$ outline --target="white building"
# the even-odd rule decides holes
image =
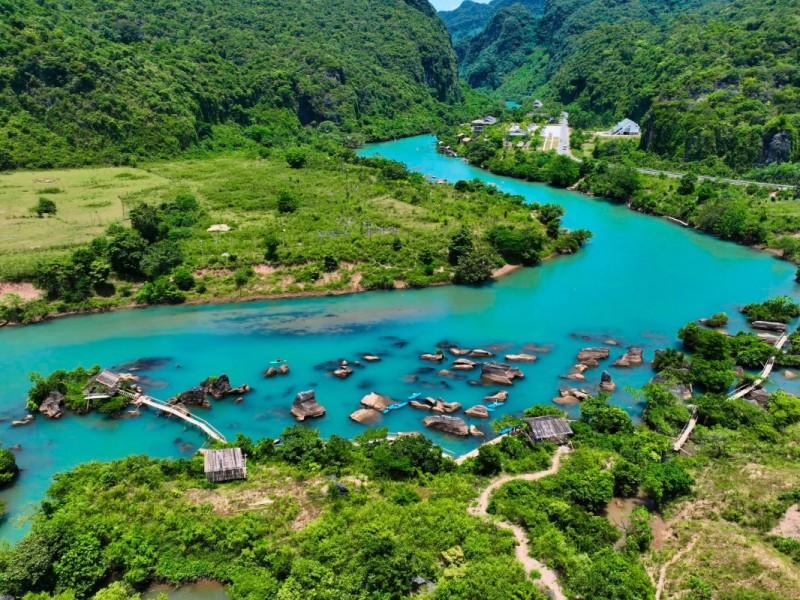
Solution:
[[[626,118],[613,127],[610,132],[611,135],[640,135],[641,131],[639,125],[631,120]]]

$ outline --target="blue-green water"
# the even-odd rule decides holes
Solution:
[[[521,107],[521,104],[517,102],[513,101],[506,101],[506,103],[505,103],[507,108],[514,108]]]
[[[562,203],[567,208],[566,226],[591,228],[596,238],[577,255],[554,259],[537,268],[525,269],[485,288],[444,287],[325,298],[284,300],[213,306],[168,307],[68,318],[30,327],[0,330],[3,368],[0,384],[0,419],[22,418],[29,373],[98,363],[109,367],[147,357],[166,360],[141,373],[150,394],[165,399],[213,374],[228,373],[233,384],[248,383],[255,389],[240,406],[223,400],[202,414],[231,439],[238,430],[253,437],[276,436],[294,420],[288,415],[292,399],[299,390],[315,389],[328,415],[308,424],[325,434],[354,435],[364,428],[348,419],[363,395],[372,390],[402,399],[415,390],[471,407],[490,390],[468,386],[465,380],[441,379],[416,357],[445,338],[471,348],[498,345],[513,352],[530,343],[551,347],[535,364],[521,366],[528,378],[513,387],[505,411],[516,412],[535,403],[549,403],[563,383],[557,375],[568,372],[579,349],[612,338],[622,345],[612,352],[612,361],[627,344],[643,344],[648,361],[656,348],[674,343],[676,330],[684,323],[725,309],[733,317],[732,328],[742,324],[736,306],[775,294],[795,294],[794,267],[766,255],[632,212],[625,208],[563,190],[497,177],[435,153],[433,137],[425,136],[369,146],[361,152],[397,159],[422,172],[453,181],[480,177],[531,201]],[[41,499],[53,475],[88,460],[108,460],[139,452],[161,457],[190,455],[205,440],[179,423],[146,413],[139,418],[116,420],[68,415],[60,421],[37,420],[31,425],[12,429],[8,421],[0,423],[3,446],[22,445],[17,457],[22,473],[16,485],[1,494],[10,504],[11,517],[0,525],[1,539],[17,540],[22,530],[14,525],[29,505]],[[609,368],[621,390],[614,400],[635,414],[640,409],[623,387],[644,384],[652,374],[646,366],[629,370]],[[322,363],[339,358],[356,359],[365,352],[382,353],[383,361],[359,369],[345,382],[332,377]],[[382,418],[389,431],[421,430],[422,414],[407,407]],[[275,356],[289,360],[291,375],[265,381],[260,373]],[[473,448],[478,442],[433,436],[446,447],[459,453]],[[584,387],[591,390],[599,383],[600,370],[592,370]],[[404,382],[411,373],[420,377],[416,384]]]

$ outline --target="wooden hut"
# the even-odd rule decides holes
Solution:
[[[204,472],[209,482],[222,482],[247,478],[246,458],[243,454],[241,448],[227,448],[220,450],[208,450],[204,452]]]
[[[533,443],[550,442],[558,444],[564,444],[568,442],[569,438],[573,433],[568,421],[564,418],[553,416],[541,416],[522,420],[530,426],[530,431],[525,433]]]
[[[95,399],[112,397],[116,395],[119,390],[121,381],[121,375],[106,369],[104,369],[90,379],[84,390],[84,396],[88,399]]]

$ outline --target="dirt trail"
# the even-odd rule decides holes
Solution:
[[[678,552],[662,566],[659,573],[659,577],[656,588],[656,594],[655,596],[656,600],[660,600],[663,593],[663,590],[666,583],[666,575],[667,569],[680,559],[683,556],[691,551],[697,542],[698,536],[694,536],[691,540],[683,549]]]
[[[552,597],[556,600],[567,600],[558,582],[557,574],[540,562],[529,556],[528,540],[524,531],[516,525],[506,522],[495,522],[500,527],[512,531],[518,543],[515,550],[517,560],[521,563],[527,574],[536,569],[541,575],[540,584],[552,593]],[[502,485],[514,480],[534,481],[557,473],[560,467],[561,456],[569,452],[569,448],[563,446],[558,448],[553,458],[553,462],[550,468],[546,470],[528,474],[502,476],[496,479],[484,489],[474,505],[470,506],[468,511],[471,515],[487,517],[487,510],[491,494]]]

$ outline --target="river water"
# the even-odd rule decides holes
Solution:
[[[471,406],[492,390],[469,386],[465,380],[442,379],[416,357],[446,339],[468,347],[498,346],[516,353],[529,343],[549,348],[534,365],[521,366],[527,377],[511,389],[508,404],[493,414],[515,413],[535,403],[550,403],[580,348],[612,339],[620,343],[609,363],[629,344],[643,345],[648,361],[656,348],[673,345],[677,329],[686,322],[724,310],[732,316],[731,330],[743,324],[736,307],[777,294],[795,294],[794,267],[761,253],[684,229],[661,219],[641,215],[620,206],[564,190],[498,177],[435,153],[435,138],[423,136],[365,147],[363,155],[377,154],[402,161],[424,174],[453,181],[478,177],[532,201],[561,203],[567,210],[565,226],[589,228],[596,236],[580,254],[553,259],[536,268],[525,269],[481,289],[452,286],[324,298],[283,300],[212,306],[163,307],[68,318],[34,326],[0,331],[3,364],[0,396],[0,440],[4,446],[22,445],[16,456],[23,473],[15,485],[0,494],[10,505],[10,517],[0,523],[0,539],[14,541],[22,535],[21,518],[41,499],[53,475],[89,460],[109,460],[140,452],[159,457],[190,456],[204,441],[200,433],[146,411],[140,418],[111,420],[104,417],[67,415],[60,421],[37,420],[26,427],[11,428],[8,420],[22,418],[29,373],[97,364],[112,367],[147,358],[139,372],[149,393],[164,400],[214,374],[227,373],[234,385],[248,382],[254,389],[239,406],[226,399],[200,413],[231,439],[239,431],[253,437],[275,436],[294,422],[288,412],[296,392],[314,388],[328,415],[307,424],[327,435],[354,436],[364,428],[348,419],[362,396],[372,390],[404,400],[414,390]],[[652,374],[647,366],[627,370],[608,367],[620,389],[613,400],[636,416],[641,406],[624,388],[644,384]],[[333,377],[323,363],[339,358],[356,359],[366,352],[382,354],[383,361],[365,366],[344,382]],[[407,407],[381,419],[390,431],[422,431],[422,414]],[[293,370],[287,377],[264,380],[260,373],[276,356],[288,360]],[[479,442],[432,436],[457,454],[472,449]],[[584,388],[596,389],[601,370],[592,370]],[[409,375],[418,375],[417,383],[407,383]]]

